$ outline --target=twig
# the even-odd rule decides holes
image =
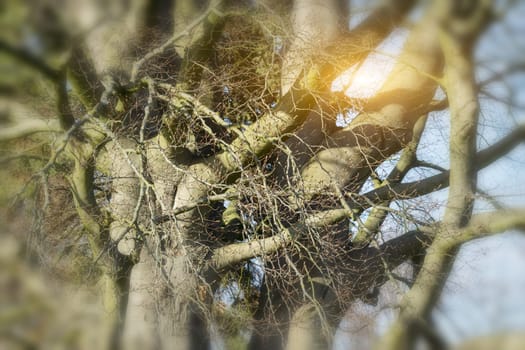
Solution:
[[[198,17],[191,23],[182,31],[174,34],[171,38],[166,41],[160,46],[152,50],[145,55],[140,59],[134,63],[132,68],[130,80],[133,84],[137,79],[139,71],[144,64],[151,59],[156,56],[162,54],[172,46],[176,42],[186,36],[190,35],[192,30],[207,18],[210,13],[214,12],[218,13],[217,7],[218,3],[214,5],[209,7],[203,14]]]

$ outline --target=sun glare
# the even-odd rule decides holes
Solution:
[[[406,30],[396,30],[372,53],[367,58],[362,64],[352,66],[332,82],[332,91],[344,91],[348,97],[357,98],[368,98],[374,95],[380,88],[393,68],[397,57],[401,50],[408,33]]]

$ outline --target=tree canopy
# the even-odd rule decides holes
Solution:
[[[489,235],[525,227],[525,209],[505,206],[478,187],[478,173],[509,153],[525,139],[525,123],[512,115],[524,109],[511,86],[504,98],[494,92],[494,85],[523,73],[523,58],[509,54],[503,64],[480,60],[478,44],[493,26],[501,25],[519,2],[509,1],[496,4],[489,0],[439,1],[392,0],[372,3],[360,13],[345,0],[198,0],[71,1],[32,0],[21,3],[11,0],[0,7],[0,55],[1,69],[0,140],[4,183],[1,195],[6,232],[15,232],[13,244],[27,246],[27,255],[56,278],[95,288],[106,310],[107,349],[205,349],[220,343],[227,349],[330,349],[337,327],[355,302],[376,303],[387,282],[401,284],[396,318],[373,346],[377,349],[413,349],[419,341],[436,350],[447,346],[430,319],[461,245]],[[450,124],[446,166],[435,164],[431,149],[417,150],[422,140],[428,140],[430,118]],[[509,109],[500,117],[509,128],[498,140],[481,145],[479,127],[483,125],[484,99]],[[0,331],[9,335],[6,345],[37,346],[38,339],[0,323]],[[401,53],[389,56],[380,46],[397,39]],[[393,66],[388,70],[373,61],[374,54],[388,57]],[[439,209],[431,194],[445,189],[446,201]],[[478,212],[473,207],[488,198],[493,210]],[[366,69],[383,70],[381,82],[374,82]],[[522,33],[509,29],[507,37],[517,41]],[[361,93],[347,90],[359,80]],[[82,346],[72,337],[63,344]],[[9,277],[16,279],[15,270],[7,269]]]

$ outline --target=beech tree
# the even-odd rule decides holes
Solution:
[[[76,244],[87,243],[76,250],[93,271],[114,329],[107,348],[140,349],[206,349],[220,337],[227,348],[268,349],[329,349],[334,333],[349,307],[359,299],[373,304],[384,282],[400,278],[410,287],[399,303],[399,315],[375,347],[379,349],[413,349],[417,340],[436,348],[444,346],[429,319],[462,243],[525,225],[524,208],[501,208],[473,215],[477,173],[503,156],[525,139],[525,127],[520,125],[498,142],[479,150],[477,143],[481,96],[487,96],[486,84],[512,72],[499,72],[485,81],[476,80],[474,50],[481,35],[502,17],[490,0],[438,1],[393,0],[377,3],[358,24],[348,27],[353,15],[346,0],[248,0],[146,0],[101,2],[51,1],[6,2],[17,18],[4,14],[0,53],[9,73],[2,84],[6,111],[0,136],[6,163],[27,175],[18,197],[34,199],[36,232],[52,236],[73,224]],[[333,82],[350,69],[356,70],[396,30],[402,28],[409,33],[391,72],[372,97],[355,97],[333,88]],[[449,170],[419,160],[417,150],[429,114],[439,112],[450,120]],[[402,203],[448,187],[448,197],[442,218],[396,210],[393,203]],[[431,167],[435,172],[412,181],[404,178],[410,170]],[[392,271],[407,261],[412,267],[405,278]],[[63,221],[58,213],[74,208]],[[385,229],[396,232],[384,240]],[[55,191],[67,187],[69,195]]]

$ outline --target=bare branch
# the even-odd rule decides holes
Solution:
[[[413,166],[416,161],[416,153],[420,138],[425,128],[427,116],[423,116],[415,123],[412,139],[403,152],[399,160],[394,168],[383,182],[381,186],[391,186],[401,182],[404,177]],[[380,208],[374,207],[364,224],[360,226],[356,235],[353,240],[354,244],[361,245],[368,243],[369,239],[377,232],[388,214],[388,211]],[[391,203],[388,201],[379,204],[380,207],[387,207]]]
[[[0,52],[5,52],[10,55],[16,58],[25,64],[35,69],[43,74],[47,78],[53,82],[58,83],[61,79],[61,74],[59,70],[55,69],[50,66],[39,57],[26,50],[22,48],[18,48],[10,44],[3,40],[0,40]]]
[[[62,132],[58,122],[55,120],[29,119],[31,120],[25,120],[13,126],[9,127],[3,127],[0,131],[0,142],[4,142],[33,135],[39,133],[57,133]]]
[[[91,58],[82,44],[77,44],[73,46],[70,58],[67,65],[68,73],[68,77],[75,93],[86,108],[88,110],[94,108],[103,93],[104,89],[99,79]]]
[[[218,11],[218,7],[222,1],[213,1],[206,11],[191,23],[182,31],[175,33],[171,38],[166,41],[160,46],[152,50],[145,55],[140,59],[134,63],[132,69],[130,78],[131,82],[135,82],[137,80],[138,74],[142,66],[150,60],[156,56],[160,55],[164,53],[168,50],[172,48],[175,43],[184,37],[190,35],[193,29],[204,22],[211,14],[221,15]]]
[[[441,24],[441,42],[446,63],[445,72],[446,90],[450,107],[451,121],[450,152],[450,187],[444,219],[444,225],[458,230],[468,224],[472,213],[475,193],[477,174],[475,161],[476,157],[476,145],[479,105],[472,61],[472,49],[476,39],[487,23],[487,18],[491,8],[491,1],[471,2],[467,16],[459,11],[452,0],[441,4],[436,10],[443,16]],[[443,251],[439,248],[445,239],[444,231],[439,231],[424,260],[422,268],[425,272],[418,275],[412,288],[403,298],[399,318],[377,345],[377,349],[412,349],[417,341],[412,328],[415,321],[427,320],[433,307],[437,301],[456,256],[456,250]]]
[[[385,186],[358,197],[353,201],[348,203],[351,209],[350,213],[347,209],[332,209],[309,215],[305,223],[299,223],[278,233],[274,236],[251,242],[239,243],[234,245],[218,248],[214,251],[211,265],[219,270],[228,266],[225,264],[234,264],[263,254],[271,254],[291,243],[293,239],[300,236],[306,227],[320,228],[360,214],[364,210],[372,206],[376,203],[382,203],[386,200],[401,199],[406,199],[424,195],[448,186],[449,178],[448,171],[423,180],[389,186]],[[522,126],[489,148],[479,152],[476,159],[477,171],[491,164],[520,143],[525,141],[525,126]],[[254,249],[254,254],[249,254],[249,249]],[[238,255],[232,254],[238,251]],[[225,199],[220,196],[220,200]]]
[[[54,84],[57,97],[57,109],[59,113],[60,124],[65,131],[74,125],[75,121],[70,108],[66,84],[66,78],[63,70],[54,69],[50,66],[41,58],[22,48],[18,48],[0,39],[0,52],[3,51],[19,60],[25,64],[35,69],[40,72]]]
[[[501,233],[511,230],[525,230],[525,208],[514,208],[512,209],[504,209],[492,212],[474,215],[467,226],[458,230],[449,229],[445,226],[442,230],[444,231],[443,236],[443,242],[439,244],[439,247],[448,253],[459,246],[469,241],[486,237],[490,235]]]

